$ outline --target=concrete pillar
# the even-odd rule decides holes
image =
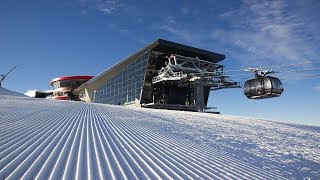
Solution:
[[[86,102],[94,102],[94,90],[87,87],[85,89],[85,98]]]

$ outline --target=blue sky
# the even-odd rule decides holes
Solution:
[[[225,70],[238,70],[248,67],[262,66],[266,67],[292,64],[307,63],[303,65],[277,69],[280,73],[276,74],[282,81],[285,87],[282,97],[263,100],[249,100],[243,94],[242,89],[232,89],[213,91],[209,101],[209,106],[217,106],[220,113],[246,116],[250,116],[287,122],[294,122],[314,124],[320,125],[320,82],[319,73],[320,63],[306,64],[310,61],[316,62],[320,60],[320,19],[320,1],[316,0],[294,1],[262,1],[248,0],[238,1],[234,0],[226,1],[217,0],[189,1],[159,1],[143,0],[139,1],[103,0],[32,0],[28,1],[8,0],[1,0],[0,5],[0,74],[4,73],[14,66],[19,66],[7,78],[3,83],[3,87],[23,93],[30,89],[50,89],[50,79],[65,75],[96,75],[120,60],[156,39],[161,38],[225,54],[227,58],[221,63],[226,66]],[[231,75],[242,74],[231,78],[242,82],[252,77],[244,72],[229,71]],[[300,69],[308,69],[302,72],[293,72]]]

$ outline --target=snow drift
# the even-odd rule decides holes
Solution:
[[[35,179],[69,179],[73,178],[82,179],[96,178],[109,179],[172,179],[266,179],[309,178],[320,179],[320,127],[294,124],[287,124],[250,118],[200,113],[139,108],[66,101],[52,101],[43,99],[21,98],[14,96],[0,96],[0,179]]]

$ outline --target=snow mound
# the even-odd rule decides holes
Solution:
[[[3,96],[0,101],[0,179],[309,179],[320,179],[320,127],[280,123],[250,118],[189,112],[149,109],[107,105],[68,101],[53,101],[41,99],[9,97]]]
[[[13,96],[26,97],[26,96],[20,93],[9,90],[4,88],[0,87],[0,95]]]
[[[32,98],[36,97],[36,94],[37,90],[29,90],[23,94],[29,97],[34,97]]]

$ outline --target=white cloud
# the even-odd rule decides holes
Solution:
[[[192,46],[201,47],[199,48],[204,47],[208,38],[206,31],[195,26],[191,23],[188,21],[187,25],[181,21],[177,17],[173,16],[168,16],[168,17],[158,24],[159,23],[155,23],[152,28],[158,31],[159,31],[159,29],[168,34],[164,35],[169,37],[165,37],[173,41],[176,41],[181,43],[185,43]]]
[[[304,61],[316,60],[315,58],[319,57],[319,53],[314,49],[315,42],[311,40],[306,40],[306,34],[318,34],[318,32],[314,31],[310,28],[306,28],[310,25],[306,17],[296,13],[295,9],[290,9],[288,4],[284,0],[267,1],[245,0],[239,9],[233,9],[220,15],[220,18],[231,25],[231,28],[221,30],[213,30],[211,33],[211,37],[216,40],[226,43],[227,42],[240,49],[236,54],[246,55],[246,59],[239,59],[240,63],[250,64],[254,63],[262,65],[297,63]]]
[[[138,19],[138,21],[142,21],[143,12],[136,6],[128,3],[123,3],[118,0],[107,0],[105,1],[98,2],[96,6],[98,11],[102,12],[105,14],[110,15],[116,13],[116,12],[121,13],[128,16],[129,17],[133,17]]]
[[[142,18],[143,14],[141,10],[136,6],[127,4],[123,4],[123,9],[124,13],[128,15],[130,17],[137,17]]]
[[[207,26],[204,28],[193,26],[182,21],[180,22],[173,18],[168,18],[167,21],[160,25],[160,29],[169,33],[176,37],[194,45],[202,44],[222,53],[227,53],[228,57],[238,61],[244,66],[252,65],[261,66],[268,66],[299,63],[309,61],[317,61],[320,54],[316,48],[318,44],[320,24],[315,22],[315,16],[312,18],[303,11],[306,7],[313,6],[312,2],[304,6],[297,6],[293,1],[275,0],[271,1],[243,0],[239,8],[234,8],[221,14],[211,28]],[[222,21],[223,26],[216,26],[216,24],[222,23],[218,21]]]
[[[129,30],[125,29],[120,29],[119,32],[124,35],[129,35]]]
[[[313,13],[305,11],[306,7],[311,7],[315,6],[320,7],[320,3],[315,4],[308,1],[309,5],[291,3],[293,1],[275,0],[271,1],[243,0],[238,10],[234,8],[217,16],[219,19],[214,21],[211,26],[191,25],[192,21],[185,22],[177,20],[174,16],[170,16],[156,28],[166,32],[172,35],[171,39],[176,40],[181,40],[191,45],[225,54],[230,61],[237,61],[240,65],[239,69],[250,67],[272,67],[273,70],[280,72],[278,75],[281,79],[292,80],[299,80],[308,78],[316,72],[313,71],[300,72],[301,69],[315,67],[319,64],[304,64],[303,66],[283,67],[275,68],[271,66],[299,64],[312,61],[319,61],[320,53],[318,50],[319,46],[320,23],[315,23],[317,19],[317,8],[314,8]],[[300,75],[304,72],[307,76]],[[220,23],[224,25],[215,26]]]
[[[104,1],[98,4],[98,5],[97,9],[102,12],[106,14],[112,14],[117,10],[123,6],[123,4],[122,4],[117,0],[107,0],[105,1]]]
[[[160,29],[168,32],[186,41],[190,43],[194,42],[193,36],[189,31],[177,28],[176,26],[171,26],[167,24],[165,24],[160,26]]]
[[[186,7],[182,7],[180,10],[183,15],[185,15],[189,14],[189,9]]]

